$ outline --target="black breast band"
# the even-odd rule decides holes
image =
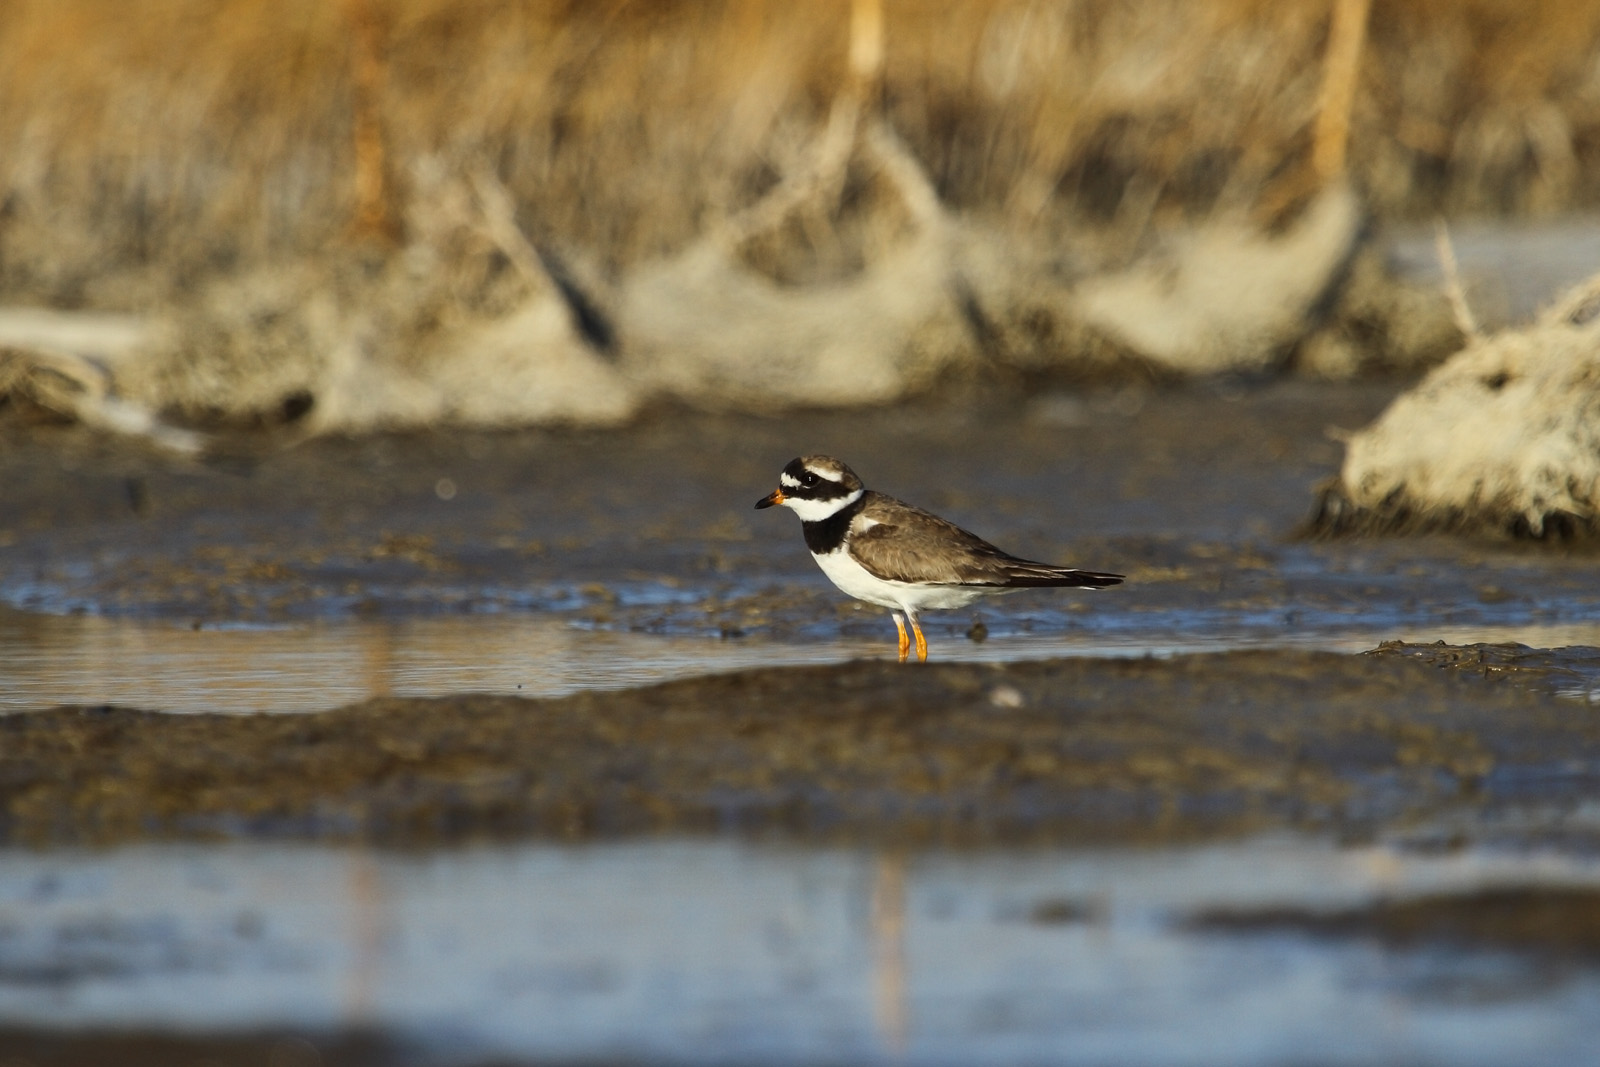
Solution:
[[[807,548],[814,554],[826,554],[835,551],[844,543],[851,523],[864,505],[864,496],[823,520],[802,522],[802,527]]]

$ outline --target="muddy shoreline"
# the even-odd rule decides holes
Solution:
[[[0,716],[0,833],[5,841],[42,843],[236,835],[427,844],[481,838],[584,838],[665,832],[773,833],[853,841],[1176,840],[1278,826],[1356,835],[1453,804],[1496,806],[1524,787],[1540,797],[1579,796],[1593,772],[1579,757],[1595,744],[1586,704],[1554,694],[1594,688],[1592,654],[1402,646],[1364,657],[1313,652],[1319,634],[1360,632],[1396,638],[1431,628],[1583,630],[1595,617],[1592,550],[1453,540],[1304,542],[1293,534],[1340,450],[1328,427],[1359,425],[1394,387],[1217,384],[1189,389],[1023,394],[987,392],[887,410],[767,417],[667,412],[619,434],[547,431],[326,440],[281,449],[260,438],[206,464],[125,450],[77,429],[3,424],[0,631],[15,649],[51,655],[49,615],[78,613],[196,627],[507,613],[546,618],[582,646],[584,634],[678,635],[751,653],[827,639],[875,656],[891,648],[887,618],[837,594],[812,565],[789,518],[749,509],[795,450],[845,455],[874,482],[963,522],[1021,554],[1128,573],[1127,585],[1093,596],[1024,595],[926,619],[935,662],[924,670],[878,661],[709,673],[659,685],[525,701],[511,684],[489,693],[486,649],[462,647],[463,683],[432,699],[385,696],[309,716],[166,715],[131,686],[115,707],[83,706]],[[994,646],[1065,637],[1178,650],[1194,635],[1272,650],[1147,658],[949,663],[986,633]],[[97,672],[136,670],[114,644],[87,660]],[[549,665],[511,649],[530,684]],[[273,712],[271,675],[263,675],[259,707]]]
[[[759,670],[548,700],[466,694],[438,699],[383,699],[304,716],[169,715],[114,707],[65,708],[0,718],[0,841],[35,845],[226,837],[369,841],[398,847],[490,839],[586,840],[661,833],[775,834],[809,841],[926,844],[1174,842],[1274,828],[1359,838],[1449,811],[1483,817],[1509,806],[1578,798],[1600,786],[1600,723],[1587,706],[1523,685],[1495,685],[1473,670],[1440,670],[1401,648],[1368,657],[1281,651],[1116,660],[1072,659],[1003,665],[855,663],[832,667]]]
[[[601,843],[661,835],[868,849],[896,857],[968,850],[993,858],[1020,847],[1185,846],[1279,833],[1358,849],[1375,841],[1408,856],[1549,849],[1571,856],[1600,856],[1600,833],[1582,808],[1600,787],[1600,721],[1589,704],[1557,694],[1598,667],[1592,650],[1392,643],[1362,655],[1271,650],[1171,657],[912,666],[866,661],[815,668],[771,668],[541,701],[473,693],[437,699],[384,699],[306,715],[174,714],[113,707],[65,707],[0,717],[0,845],[54,851],[168,840],[371,844],[383,853],[432,855],[483,842]],[[1599,959],[1600,891],[1543,882],[1530,870],[1526,882],[1374,897],[1339,908],[1277,904],[1214,907],[1167,919],[1187,944],[1250,946],[1306,938],[1337,954],[1367,944],[1395,961],[1497,959],[1532,990],[1582,980]],[[0,1026],[0,1052],[38,1067],[88,1067],[113,1060],[136,1067],[190,1059],[246,1067],[362,1067],[439,1062],[491,1064],[567,1062],[560,1057],[445,1053],[414,1034],[349,1018],[338,1025],[234,1028]],[[1023,917],[1044,937],[1105,924],[1094,897],[1037,899]]]
[[[795,453],[820,450],[845,458],[874,486],[940,512],[1017,554],[1128,574],[1128,584],[1096,598],[1024,594],[983,607],[990,634],[1109,629],[1217,634],[1251,628],[1290,633],[1361,625],[1380,639],[1406,637],[1417,624],[1484,627],[1593,620],[1593,547],[1441,539],[1310,543],[1294,539],[1341,454],[1336,435],[1372,419],[1399,383],[1312,387],[1292,382],[1087,392],[988,393],[867,412],[814,412],[781,418],[666,411],[623,432],[454,433],[317,441],[286,449],[249,436],[204,464],[133,449],[77,428],[0,424],[0,603],[30,616],[69,615],[168,620],[191,625],[290,625],[328,619],[531,613],[597,629],[786,642],[842,633],[893,639],[887,619],[837,594],[804,553],[791,517],[750,511]],[[974,612],[931,614],[925,623],[936,646],[971,629]]]
[[[1002,980],[1048,944],[1062,1002],[1133,1004],[1120,1040],[1138,1041],[1179,1002],[1214,1024],[1218,982],[1244,997],[1223,1032],[1283,1035],[1285,1053],[1217,1051],[1211,1062],[1292,1063],[1330,1016],[1283,993],[1283,964],[1332,984],[1321,1003],[1386,1021],[1399,1009],[1432,1036],[1366,1046],[1348,1062],[1448,1061],[1454,1028],[1482,1017],[1478,1001],[1450,1016],[1435,989],[1550,1012],[1489,1049],[1528,1039],[1551,1065],[1592,1042],[1586,1014],[1551,998],[1596,974],[1590,935],[1572,952],[1562,931],[1599,928],[1600,776],[1600,629],[1592,547],[1434,538],[1307,541],[1293,535],[1341,452],[1332,431],[1366,423],[1398,386],[1217,383],[1206,387],[949,398],[882,411],[791,415],[665,413],[615,433],[440,434],[314,441],[287,448],[244,434],[231,455],[196,464],[131,449],[72,427],[0,424],[0,847],[10,849],[10,926],[0,912],[0,976],[15,975],[0,1055],[36,1064],[420,1064],[460,1032],[487,1041],[504,1019],[568,1020],[579,995],[608,1021],[654,1002],[631,991],[680,987],[677,942],[635,958],[622,947],[748,905],[732,955],[774,962],[774,984],[702,985],[695,1002],[713,1022],[728,1003],[778,1019],[839,1018],[808,947],[837,940],[837,976],[867,1036],[838,1046],[829,1062],[883,1062],[857,976],[887,959],[863,924],[888,886],[900,884],[918,983],[908,987],[931,1024],[971,988],[969,1050],[986,1048],[990,1002],[1018,1012],[1015,1032],[1053,1050],[1034,992]],[[844,456],[876,486],[928,506],[1023,554],[1130,574],[1128,585],[1097,596],[1023,595],[925,619],[933,663],[895,665],[890,622],[833,591],[807,556],[791,518],[749,509],[789,457],[813,449]],[[1233,850],[1213,862],[1250,885],[1276,869],[1281,900],[1217,890],[1190,911],[1138,911],[1150,883],[1194,876],[1186,850]],[[432,1003],[439,963],[462,967],[461,1009],[412,1031],[411,973]],[[531,1029],[500,1053],[438,1052],[451,1063],[567,1062]],[[695,1062],[665,1043],[684,1012],[673,999],[656,1030],[638,1029],[635,1062]],[[224,1017],[139,998],[171,981],[218,1009],[231,989],[254,1014]],[[1149,959],[1197,961],[1152,995],[1116,983]],[[974,944],[1020,946],[985,963],[964,949],[928,964],[961,914]],[[1456,873],[1390,900],[1383,874],[1437,863]],[[539,930],[584,928],[582,951],[553,963]],[[291,963],[282,1007],[262,1006],[254,982]],[[347,986],[371,979],[381,1013],[342,1010]],[[1329,871],[1360,875],[1334,908],[1319,892]],[[129,1008],[120,1016],[70,1006],[98,989]],[[425,955],[456,936],[480,937],[469,959]],[[579,1046],[587,1063],[615,1036],[607,1021]],[[406,671],[433,672],[433,697],[405,685]],[[589,928],[574,918],[573,896],[597,900]],[[689,857],[653,868],[630,849]],[[600,934],[617,934],[613,955],[593,956]],[[1311,847],[1273,860],[1273,840]],[[305,899],[282,902],[286,876]]]

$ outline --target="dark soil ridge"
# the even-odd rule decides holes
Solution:
[[[1512,501],[1489,499],[1470,509],[1439,507],[1424,508],[1397,497],[1384,500],[1378,507],[1365,507],[1352,501],[1336,475],[1325,480],[1314,489],[1311,511],[1293,532],[1296,538],[1310,540],[1438,535],[1479,539],[1494,542],[1532,542],[1571,547],[1588,552],[1600,550],[1600,518],[1555,509],[1540,516],[1537,529]]]
[[[193,1064],[209,1067],[385,1067],[401,1062],[417,1062],[416,1056],[407,1057],[399,1043],[374,1033],[351,1031],[301,1033],[251,1032],[192,1033],[134,1029],[66,1030],[11,1025],[0,1027],[0,1062],[38,1067],[170,1067]]]
[[[854,663],[823,667],[765,669],[544,700],[469,694],[433,699],[379,699],[313,715],[175,715],[113,707],[67,707],[0,718],[0,842],[36,844],[226,837],[369,841],[390,845],[434,845],[481,839],[589,839],[673,832],[768,834],[812,840],[923,843],[1174,841],[1274,828],[1361,835],[1466,804],[1478,808],[1591,795],[1600,780],[1600,719],[1581,703],[1395,657],[1254,651],[1157,659],[1071,659],[1005,665]]]
[[[1252,909],[1215,909],[1197,913],[1186,922],[1190,929],[1240,934],[1291,932],[1329,939],[1366,938],[1396,949],[1432,945],[1509,950],[1555,959],[1600,962],[1600,893],[1583,886],[1509,886],[1489,887],[1466,893],[1422,895],[1404,898],[1383,898],[1358,907],[1323,911],[1287,906]]]

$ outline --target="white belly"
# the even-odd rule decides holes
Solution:
[[[984,597],[1010,591],[1002,588],[973,586],[923,586],[878,578],[862,567],[850,556],[846,547],[842,546],[833,552],[812,555],[825,575],[842,591],[854,598],[895,611],[904,611],[915,614],[923,610],[934,610],[964,607]]]

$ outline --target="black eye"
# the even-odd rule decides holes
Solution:
[[[799,480],[802,486],[808,488],[815,487],[821,479],[813,472],[807,470],[802,473]]]

